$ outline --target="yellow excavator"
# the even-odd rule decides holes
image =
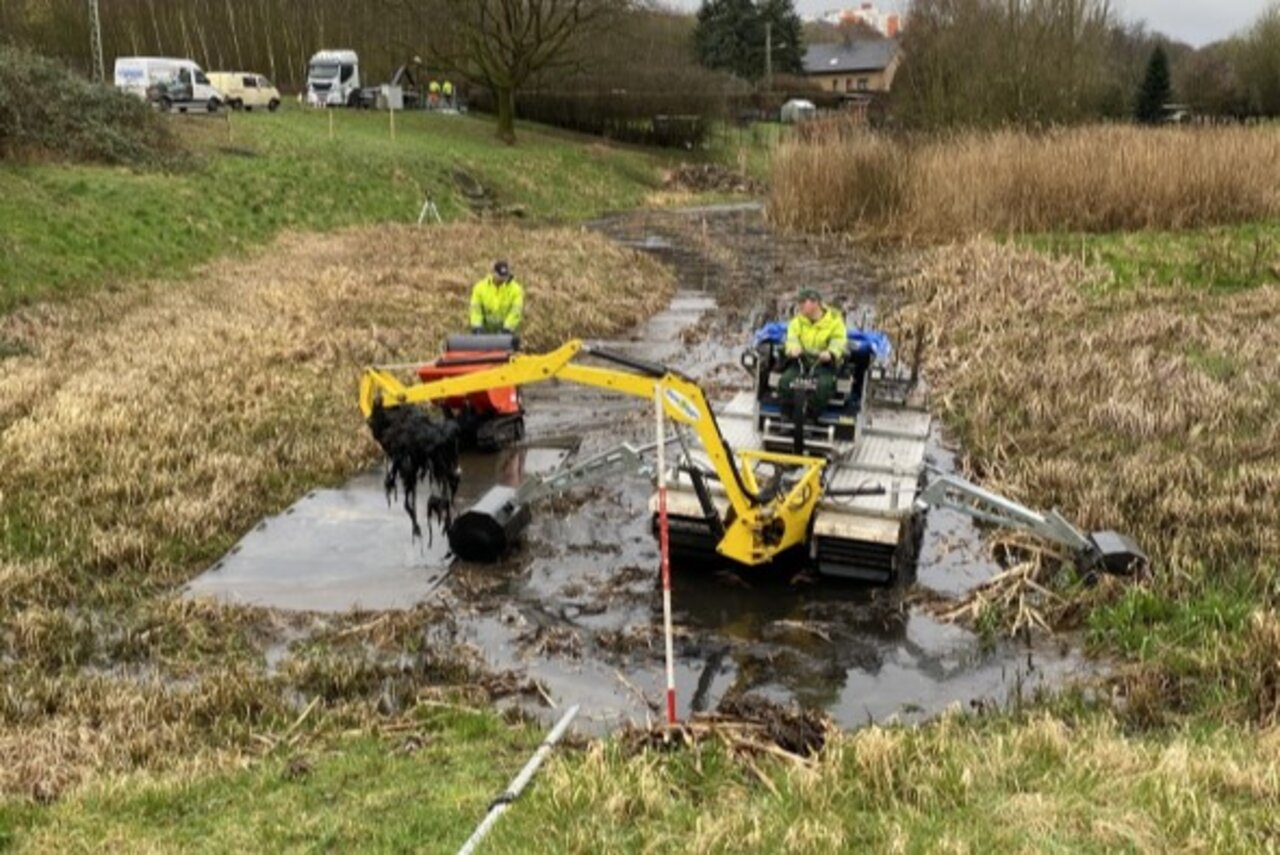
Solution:
[[[686,448],[676,478],[675,524],[695,528],[720,557],[747,568],[768,565],[786,553],[808,554],[824,573],[867,581],[890,582],[901,572],[877,557],[861,562],[869,546],[914,557],[925,508],[944,505],[990,523],[1025,530],[1071,548],[1082,567],[1126,572],[1147,558],[1131,539],[1113,532],[1081,533],[1054,512],[1040,514],[953,476],[925,477],[923,436],[906,437],[899,423],[874,408],[871,373],[851,383],[865,400],[858,425],[867,438],[826,445],[824,452],[790,453],[767,450],[757,431],[760,413],[738,420],[753,438],[739,437],[732,447],[698,383],[674,369],[572,340],[546,354],[513,354],[507,363],[461,375],[405,385],[388,368],[367,367],[361,381],[358,403],[367,420],[383,409],[445,401],[497,388],[520,387],[553,379],[659,402],[668,419],[695,432],[700,450]],[[461,557],[493,559],[511,543],[513,531],[528,524],[531,492],[497,488],[451,524],[450,542]],[[885,447],[895,449],[896,469],[877,469],[873,461],[867,472],[884,472],[893,492],[865,477],[857,460]],[[560,483],[574,484],[585,469],[606,470],[598,462],[638,461],[633,448],[624,455],[610,455],[568,474]],[[902,477],[903,442],[907,442],[918,462],[910,478]],[[851,507],[849,502],[871,496],[885,496],[878,509]],[[581,364],[586,355],[610,366]],[[899,507],[899,490],[909,494],[904,506]],[[859,564],[876,565],[865,574]]]
[[[583,365],[573,361],[585,348],[580,340],[572,340],[552,352],[539,355],[517,355],[498,367],[428,383],[404,385],[389,371],[375,367],[365,370],[360,389],[360,408],[368,419],[379,404],[383,407],[428,403],[500,387],[517,387],[554,379],[613,391],[653,401],[660,396],[665,414],[677,423],[694,429],[728,501],[730,511],[723,515],[715,508],[703,483],[704,513],[720,521],[717,551],[730,561],[749,566],[767,564],[783,552],[805,543],[814,509],[822,493],[822,474],[827,462],[824,458],[745,449],[735,452],[727,444],[703,392],[696,382],[669,368],[603,350],[590,350],[590,354],[630,370]]]

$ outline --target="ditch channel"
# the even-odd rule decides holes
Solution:
[[[538,503],[520,549],[496,566],[452,561],[442,531],[414,542],[403,510],[383,494],[381,472],[358,475],[341,489],[313,491],[284,513],[264,521],[221,561],[188,587],[188,594],[291,611],[332,612],[409,608],[425,601],[443,616],[451,642],[473,647],[490,668],[525,675],[558,707],[580,702],[589,731],[660,719],[665,686],[657,547],[650,531],[650,481],[642,476],[624,478]],[[950,706],[1002,704],[1088,668],[1081,656],[1062,643],[986,642],[965,628],[944,623],[909,604],[910,586],[870,589],[802,575],[677,568],[673,584],[677,697],[680,715],[714,709],[724,698],[747,695],[824,710],[845,728],[891,719],[922,720]],[[619,339],[597,343],[640,358],[672,365],[699,381],[714,405],[752,383],[738,359],[754,328],[786,311],[798,287],[818,286],[853,315],[869,317],[894,297],[877,272],[847,242],[776,234],[756,204],[617,215],[591,224],[612,239],[663,260],[677,275],[678,289],[667,309]],[[581,387],[551,383],[526,389],[527,437],[523,446],[496,454],[465,454],[460,510],[496,483],[511,484],[624,442],[643,444],[652,440],[652,404]],[[973,523],[953,511],[930,511],[914,584],[947,596],[958,596],[998,571]],[[954,469],[954,455],[935,428],[928,461],[944,471]]]

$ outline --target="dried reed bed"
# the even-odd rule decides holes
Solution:
[[[923,253],[918,270],[901,281],[908,300],[898,321],[928,327],[927,369],[937,405],[964,450],[966,467],[985,484],[1034,506],[1056,507],[1086,530],[1112,528],[1132,534],[1154,558],[1152,577],[1139,582],[1163,600],[1188,604],[1208,597],[1207,620],[1216,592],[1245,590],[1258,611],[1252,630],[1215,638],[1209,625],[1192,633],[1201,648],[1175,653],[1125,675],[1131,713],[1155,721],[1193,706],[1188,699],[1208,685],[1226,692],[1215,712],[1226,717],[1275,723],[1280,636],[1267,629],[1277,624],[1275,574],[1280,565],[1280,400],[1280,288],[1271,285],[1221,295],[1196,289],[1143,287],[1099,296],[1097,277],[1107,275],[1070,259],[1052,259],[981,240]],[[945,615],[979,622],[990,607],[1008,629],[1077,623],[1096,605],[1114,602],[1132,585],[1109,579],[1095,589],[1064,591],[1054,562],[1025,540],[999,538],[1027,559],[964,603],[934,606]]]
[[[965,132],[929,137],[898,137],[858,130],[836,123],[785,141],[774,154],[769,216],[782,227],[812,231],[834,230],[895,239],[946,240],[980,234],[1067,231],[1103,232],[1124,229],[1178,229],[1255,220],[1280,214],[1280,134],[1269,128],[1150,129],[1125,126],[1097,126],[1033,133],[1025,131]]]
[[[361,366],[431,357],[446,333],[464,326],[468,287],[498,257],[509,258],[528,289],[527,342],[538,349],[570,336],[607,334],[628,327],[659,308],[673,289],[671,277],[658,264],[585,231],[459,225],[426,229],[386,227],[319,236],[288,235],[252,259],[215,263],[184,283],[155,283],[63,304],[38,306],[0,319],[0,337],[22,343],[32,354],[5,360],[0,383],[0,678],[0,792],[52,795],[88,770],[174,762],[199,747],[243,746],[249,733],[291,721],[280,694],[289,673],[268,682],[249,640],[263,616],[238,609],[200,608],[173,599],[171,592],[265,514],[279,510],[311,486],[340,479],[377,457],[354,401]],[[295,668],[314,678],[320,665]]]
[[[910,303],[901,312],[902,323],[928,325],[927,365],[937,406],[955,430],[969,462],[985,482],[1033,504],[1057,506],[1086,529],[1113,527],[1133,533],[1168,573],[1202,564],[1221,568],[1280,563],[1280,424],[1274,417],[1280,398],[1280,292],[1274,285],[1223,295],[1185,289],[1142,288],[1102,298],[1086,296],[1081,285],[1102,274],[1075,264],[980,241],[924,254],[919,271],[902,282]]]

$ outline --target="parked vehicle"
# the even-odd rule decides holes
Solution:
[[[226,100],[197,64],[189,59],[153,57],[120,57],[115,61],[114,82],[116,87],[150,101],[164,111],[175,110],[186,113],[190,108],[204,109],[211,113],[217,112]]]
[[[345,106],[354,107],[368,107],[373,105],[377,90],[362,90],[358,55],[353,50],[321,50],[311,57],[308,67],[306,101],[310,106],[325,107]]]
[[[275,111],[281,103],[280,91],[265,77],[253,72],[237,72],[209,72],[208,77],[213,84],[222,94],[227,105],[233,109],[250,111],[256,108],[264,108],[270,111]]]

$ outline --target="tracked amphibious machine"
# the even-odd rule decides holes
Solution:
[[[803,400],[782,401],[776,390],[783,363],[781,327],[762,328],[741,361],[755,379],[754,390],[740,394],[716,414],[698,384],[678,370],[571,341],[546,354],[510,354],[499,364],[488,362],[472,371],[405,385],[388,368],[367,368],[360,384],[360,406],[367,419],[379,408],[456,401],[497,389],[511,389],[553,379],[660,402],[664,415],[675,424],[679,452],[669,475],[668,511],[673,562],[727,561],[750,569],[803,562],[830,576],[886,585],[912,572],[928,507],[946,506],[991,523],[1024,530],[1069,548],[1081,568],[1128,573],[1147,558],[1128,537],[1108,531],[1085,535],[1056,513],[1041,514],[958,478],[931,473],[924,460],[931,422],[917,380],[918,371],[891,360],[888,337],[873,331],[851,331],[848,356],[838,371],[836,395],[822,413],[807,413]],[[449,524],[449,539],[455,553],[466,560],[494,560],[510,547],[530,520],[529,504],[545,494],[645,466],[642,451],[626,445],[519,488],[497,487]],[[812,387],[802,379],[795,387],[801,397]]]

